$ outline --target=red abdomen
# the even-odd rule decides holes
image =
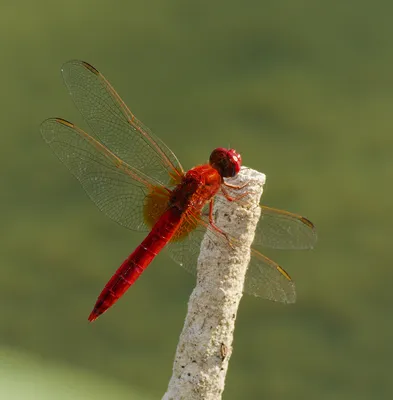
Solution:
[[[176,207],[171,207],[164,213],[154,226],[149,234],[144,240],[126,260],[122,264],[103,289],[97,300],[93,310],[88,319],[93,322],[96,319],[116,302],[138,278],[147,267],[173,236],[181,223],[182,211]]]

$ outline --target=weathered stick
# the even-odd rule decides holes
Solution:
[[[237,178],[225,182],[239,186],[249,183],[243,190],[232,190],[230,195],[235,196],[247,192],[246,196],[239,202],[218,201],[214,205],[214,217],[216,225],[230,235],[241,238],[233,249],[223,241],[213,242],[211,236],[206,235],[202,243],[198,264],[197,284],[189,299],[187,315],[177,348],[171,380],[163,400],[220,400],[224,389],[225,379],[231,354],[236,315],[242,294],[247,268],[250,258],[250,248],[260,215],[259,203],[266,177],[262,173],[243,167]]]

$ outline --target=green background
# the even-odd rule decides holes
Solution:
[[[112,398],[126,398],[123,393],[145,393],[144,398],[160,398],[165,392],[194,279],[162,254],[120,302],[94,324],[87,324],[87,317],[105,281],[144,237],[119,227],[98,211],[66,168],[59,163],[39,134],[39,123],[49,116],[60,116],[85,126],[62,82],[59,71],[61,63],[73,58],[85,59],[104,73],[136,115],[172,148],[186,168],[205,161],[215,146],[232,146],[242,153],[244,164],[267,174],[263,203],[306,215],[317,225],[319,240],[314,252],[266,252],[287,269],[297,283],[298,301],[291,307],[245,296],[241,302],[224,399],[390,399],[393,395],[393,314],[392,222],[391,211],[393,160],[392,2],[386,1],[202,1],[84,1],[2,1],[0,7],[1,224],[0,275],[0,382],[7,399],[44,399],[46,389],[51,399],[65,391],[50,378],[58,370],[57,381],[76,391],[78,375]],[[39,370],[46,386],[12,398],[10,382],[35,382]]]

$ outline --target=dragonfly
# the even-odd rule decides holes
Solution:
[[[79,181],[89,196],[102,212],[121,225],[129,229],[147,233],[145,239],[124,261],[103,288],[87,320],[94,321],[120,299],[159,253],[165,248],[173,260],[190,272],[195,273],[201,241],[206,234],[231,246],[236,245],[236,238],[232,238],[214,224],[213,203],[221,199],[236,200],[230,197],[228,189],[240,189],[226,182],[228,178],[236,177],[242,165],[241,155],[235,149],[217,148],[212,151],[208,162],[185,171],[176,156],[165,144],[137,119],[105,77],[88,62],[73,60],[64,64],[61,70],[64,81],[73,100],[91,130],[91,135],[63,118],[50,118],[41,123],[41,132],[44,139],[56,155]],[[294,303],[296,298],[295,286],[290,276],[281,266],[258,251],[259,247],[282,249],[312,249],[317,239],[315,226],[303,216],[261,205],[261,217],[257,225],[243,292],[271,300],[286,303]]]

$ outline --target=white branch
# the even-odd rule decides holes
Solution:
[[[224,241],[213,242],[210,235],[206,235],[202,243],[198,264],[197,284],[189,300],[187,315],[177,348],[171,380],[163,400],[214,400],[221,399],[230,356],[232,352],[232,346],[236,315],[242,294],[247,268],[250,258],[250,248],[260,215],[259,203],[266,177],[261,173],[244,167],[237,177],[225,182],[240,186],[249,183],[244,189],[229,191],[234,197],[247,191],[246,197],[239,201],[219,201],[214,204],[214,218],[216,225],[231,236],[240,237],[239,245],[232,248]]]

